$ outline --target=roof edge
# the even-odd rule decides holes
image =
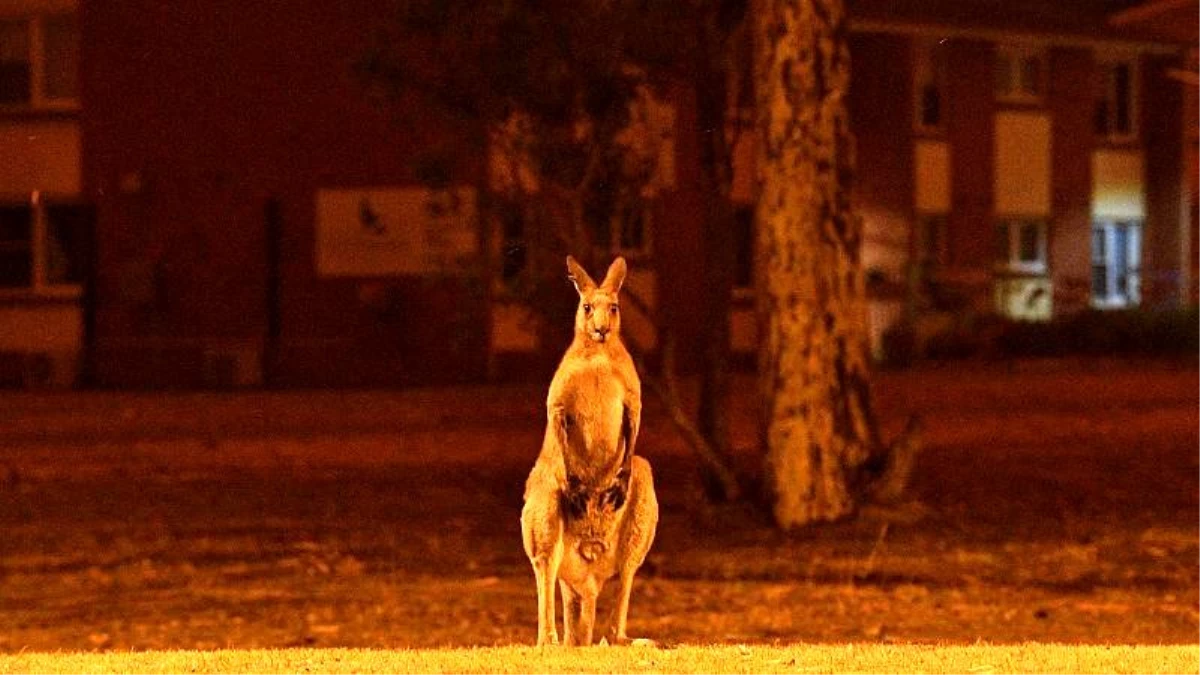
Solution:
[[[1155,18],[1160,15],[1174,10],[1194,5],[1196,0],[1150,0],[1117,12],[1108,17],[1110,25],[1123,26]]]
[[[1000,43],[1015,42],[1028,44],[1061,46],[1118,48],[1158,54],[1178,54],[1186,47],[1178,43],[1113,37],[1097,37],[1059,33],[1043,33],[1006,29],[969,27],[947,24],[883,21],[879,20],[857,20],[851,17],[847,20],[850,32],[907,35],[935,37],[971,38]]]

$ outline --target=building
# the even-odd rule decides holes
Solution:
[[[67,0],[0,1],[0,278],[0,384],[67,385],[75,380],[87,342],[83,295],[90,256],[90,206],[82,190],[78,77],[78,22],[74,3]]]
[[[1197,304],[1200,278],[1200,226],[1198,219],[1200,195],[1200,167],[1197,149],[1200,145],[1200,116],[1197,109],[1200,90],[1200,25],[1196,20],[1196,3],[1188,0],[1150,0],[1132,6],[1109,17],[1110,25],[1162,40],[1188,46],[1180,64],[1167,69],[1166,75],[1182,84],[1184,112],[1184,132],[1183,151],[1185,170],[1182,199],[1190,224],[1188,228],[1190,247],[1181,247],[1180,252],[1186,258],[1185,269],[1189,269],[1190,291],[1185,295],[1192,305]]]
[[[922,306],[935,312],[988,311],[1019,320],[1041,320],[1086,308],[1170,307],[1194,301],[1196,219],[1196,85],[1177,76],[1195,56],[1197,3],[1163,0],[1111,14],[1112,2],[907,2],[858,0],[851,2],[854,79],[850,104],[859,141],[860,203],[869,230],[865,263],[882,277],[907,281]],[[1139,26],[1130,18],[1170,11],[1191,32],[1173,35]]]
[[[481,380],[512,365],[557,359],[564,345],[540,344],[520,305],[502,292],[502,266],[475,265],[494,245],[475,208],[478,188],[490,179],[489,160],[459,145],[462,130],[408,102],[404,115],[372,101],[351,72],[370,31],[387,17],[374,1],[260,3],[67,0],[0,0],[0,155],[17,159],[0,165],[0,381],[37,385],[156,386],[369,386]],[[1153,30],[1128,2],[1072,0],[1056,3],[851,0],[849,4],[854,75],[849,105],[858,141],[860,211],[865,219],[874,345],[887,327],[907,316],[970,311],[1037,320],[1088,307],[1164,306],[1195,301],[1196,86],[1179,81],[1178,72],[1194,70],[1195,42]],[[633,262],[630,281],[680,337],[680,360],[695,352],[700,302],[698,155],[686,100],[673,98],[654,117],[672,130],[663,146],[661,188],[646,213],[624,214],[610,227],[611,245]],[[753,140],[745,133],[735,151],[740,283],[730,321],[736,350],[753,350],[749,274]],[[655,348],[655,321],[634,309],[626,326],[641,347]],[[1160,0],[1164,4],[1195,19],[1197,4]],[[429,159],[456,157],[449,167]]]

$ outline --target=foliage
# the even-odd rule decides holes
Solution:
[[[607,250],[608,223],[620,205],[640,200],[652,178],[657,149],[647,134],[630,133],[645,122],[645,106],[652,90],[650,74],[668,61],[671,42],[664,13],[635,2],[476,3],[469,0],[402,0],[392,21],[380,27],[355,69],[370,92],[387,102],[420,102],[416,106],[395,105],[398,115],[434,110],[461,123],[469,154],[488,159],[488,176],[479,187],[484,194],[485,216],[498,229],[499,267],[509,293],[543,316],[548,326],[570,325],[572,295],[563,293],[563,255],[573,253],[587,267],[598,266],[593,254]]]
[[[1110,355],[1127,356],[1172,356],[1195,355],[1200,347],[1200,325],[1196,309],[1098,311],[1091,310],[1059,318],[1047,323],[1007,323],[995,338],[996,352],[1008,356]]]
[[[920,345],[913,325],[902,322],[884,333],[885,363],[895,366],[906,366],[917,358],[952,359],[986,356],[1021,357],[1098,356],[1194,357],[1200,350],[1200,313],[1195,306],[1184,309],[1089,310],[1057,317],[1048,322],[1026,322],[1005,320],[995,316],[963,315],[950,325],[932,334]]]
[[[579,2],[479,3],[468,0],[401,0],[395,21],[381,28],[356,69],[369,90],[385,101],[408,100],[431,104],[461,122],[476,157],[487,157],[489,175],[482,182],[483,210],[500,256],[494,265],[505,282],[505,294],[533,311],[543,345],[567,344],[574,296],[563,292],[563,257],[570,252],[589,269],[606,264],[618,237],[612,227],[623,215],[642,212],[661,185],[658,163],[666,136],[674,133],[674,118],[657,104],[665,89],[681,83],[692,91],[704,216],[697,226],[702,243],[704,297],[699,332],[701,381],[696,425],[683,412],[672,417],[708,464],[728,464],[728,433],[724,415],[729,341],[727,320],[734,273],[731,143],[725,131],[733,84],[749,61],[741,30],[748,3],[744,0],[685,0],[650,4],[641,0],[583,0]],[[727,468],[713,468],[707,491],[717,499],[730,499],[739,492]],[[661,387],[646,383],[672,402],[677,400],[669,373]],[[673,352],[673,336],[659,323],[659,345],[663,352]],[[649,304],[629,289],[625,298],[645,311]]]

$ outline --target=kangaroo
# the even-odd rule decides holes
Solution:
[[[579,295],[574,337],[552,379],[547,398],[547,425],[541,450],[527,481],[521,519],[524,548],[535,572],[538,598],[538,645],[558,644],[555,611],[556,583],[563,596],[563,642],[568,645],[592,645],[597,596],[606,581],[617,575],[621,586],[610,630],[612,644],[643,643],[626,637],[626,623],[634,574],[644,561],[656,532],[658,508],[649,462],[633,454],[640,425],[641,388],[634,364],[620,337],[621,314],[617,297],[628,269],[623,258],[617,257],[599,286],[571,256],[567,257],[568,275]]]

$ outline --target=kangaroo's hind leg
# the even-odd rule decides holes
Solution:
[[[580,596],[565,581],[559,580],[559,590],[562,596],[563,610],[563,644],[568,646],[576,644],[580,620],[581,604]]]
[[[579,595],[579,620],[574,644],[582,646],[589,646],[593,644],[593,636],[596,614],[596,605],[598,589],[594,587],[584,589]]]
[[[527,499],[522,515],[522,530],[524,547],[533,567],[536,581],[538,598],[538,646],[558,644],[555,611],[555,586],[563,553],[562,524],[557,505],[552,497],[534,495]]]
[[[640,639],[632,640],[627,636],[627,621],[634,576],[644,561],[654,538],[658,519],[658,505],[653,486],[649,463],[641,457],[634,457],[632,463],[632,475],[627,517],[623,524],[622,540],[626,558],[620,561],[619,574],[619,586],[617,600],[610,623],[611,643],[616,644],[654,644],[653,641]]]

